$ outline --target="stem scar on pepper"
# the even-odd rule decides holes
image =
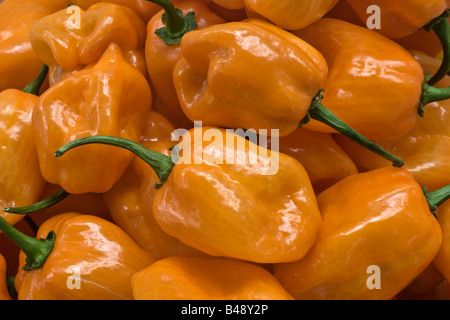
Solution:
[[[400,158],[393,155],[360,134],[358,132],[342,121],[327,108],[322,103],[324,89],[321,89],[313,99],[309,110],[304,119],[300,122],[299,126],[300,128],[312,119],[319,121],[329,126],[358,144],[371,151],[392,162],[394,167],[401,167],[405,165],[405,162]]]
[[[161,19],[165,27],[160,28],[155,31],[155,34],[161,38],[167,45],[171,45],[180,43],[182,36],[188,32],[196,29],[198,24],[195,20],[195,12],[191,11],[184,15],[182,11],[174,6],[169,0],[146,0],[156,4],[162,7],[165,11],[162,15]]]

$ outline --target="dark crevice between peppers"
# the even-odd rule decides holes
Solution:
[[[156,4],[162,7],[165,11],[161,17],[165,27],[156,30],[155,34],[161,38],[167,45],[171,45],[180,43],[182,36],[188,32],[194,30],[198,25],[195,19],[195,13],[191,11],[184,15],[182,11],[174,6],[169,0],[146,0]]]
[[[319,121],[329,126],[365,148],[386,159],[392,162],[394,167],[401,167],[405,165],[405,162],[400,158],[394,155],[393,155],[360,134],[348,125],[342,121],[321,103],[323,97],[323,93],[325,90],[321,89],[313,100],[307,115],[301,122],[299,126],[300,128],[312,119]]]

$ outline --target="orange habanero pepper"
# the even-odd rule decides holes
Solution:
[[[54,85],[38,99],[33,114],[33,127],[41,171],[44,178],[50,183],[59,185],[69,193],[79,194],[84,193],[103,193],[110,189],[114,183],[118,180],[132,159],[131,155],[123,150],[106,146],[84,148],[57,162],[53,155],[54,151],[63,144],[81,137],[102,134],[107,134],[126,138],[137,141],[139,140],[146,116],[151,109],[152,97],[148,82],[138,70],[127,63],[123,58],[121,50],[117,44],[111,43],[99,61],[95,64],[68,76]]]
[[[385,152],[338,119],[320,102],[322,89],[327,79],[328,67],[324,57],[314,48],[301,39],[289,32],[262,20],[251,19],[240,22],[231,22],[210,26],[200,30],[194,30],[187,33],[181,38],[181,48],[183,56],[174,67],[174,83],[181,106],[187,117],[193,121],[202,121],[202,125],[260,130],[278,130],[278,135],[282,137],[292,133],[300,126],[311,118],[316,119],[351,137],[380,155],[393,161],[395,166],[403,166],[403,161]]]
[[[152,168],[138,157],[134,157],[130,165],[116,184],[110,190],[103,194],[104,201],[115,223],[131,236],[136,243],[159,259],[171,256],[205,256],[201,252],[185,245],[180,241],[164,232],[155,220],[152,210],[153,198],[157,190],[154,186],[158,181],[158,177]],[[174,127],[160,114],[151,110],[148,117],[139,144],[149,149],[169,155],[169,149],[175,144],[171,140]]]
[[[170,156],[147,149],[132,141],[118,138],[101,136],[84,138],[72,142],[58,149],[54,156],[60,157],[70,149],[90,143],[105,143],[128,149],[147,162],[157,173],[160,182],[156,185],[158,189],[152,200],[152,211],[157,222],[166,233],[178,239],[187,245],[212,256],[221,256],[235,258],[260,263],[268,263],[293,261],[304,256],[314,242],[318,230],[321,223],[321,217],[316,204],[315,195],[308,176],[303,166],[290,156],[266,149],[234,133],[219,128],[196,127],[182,135],[182,140],[173,150],[177,151]],[[215,143],[209,144],[205,141],[214,137]]]
[[[243,0],[245,7],[251,11],[264,17],[276,25],[284,29],[291,30],[295,30],[303,28],[315,22],[321,18],[337,4],[339,0],[301,0],[303,1],[291,0],[280,1],[274,0]]]
[[[440,204],[442,199],[431,193],[425,197],[424,192],[409,172],[404,168],[396,168],[391,166],[347,177],[321,193],[317,198],[323,219],[323,223],[313,247],[303,259],[292,263],[274,265],[275,276],[295,299],[333,300],[392,299],[424,270],[433,260],[439,250],[442,240],[442,231],[437,220],[431,211],[431,204]],[[374,274],[378,281],[369,277]],[[450,193],[447,187],[447,198]]]
[[[16,230],[0,217],[0,227],[5,234],[23,250],[20,254],[20,267],[15,278],[15,286],[18,293],[18,300],[132,300],[131,276],[135,273],[151,265],[156,259],[141,248],[122,230],[114,224],[95,216],[72,213],[64,213],[51,218],[41,225],[36,238],[28,236]]]
[[[30,38],[30,29],[32,24],[45,16],[53,13],[66,7],[66,0],[5,0],[0,3],[0,14],[1,18],[0,23],[0,91],[13,88],[20,90],[33,80],[43,64],[36,55],[31,45]]]
[[[12,300],[12,299],[9,293],[7,285],[7,267],[6,262],[4,257],[0,253],[0,300],[4,301],[5,300]]]
[[[120,47],[126,60],[142,72],[147,77],[147,72],[144,55],[144,49],[146,33],[145,24],[130,8],[109,3],[97,3],[85,11],[80,9],[80,21],[78,26],[69,24],[72,13],[66,9],[58,11],[39,20],[31,28],[30,34],[32,47],[39,58],[43,63],[49,66],[49,81],[51,86],[71,73],[81,70],[87,65],[95,63],[100,59],[110,43],[114,42]]]
[[[371,30],[340,20],[329,18],[324,18],[304,29],[293,32],[315,47],[324,55],[329,67],[329,73],[327,81],[324,86],[325,94],[323,100],[324,104],[343,121],[369,139],[374,140],[391,140],[403,135],[413,127],[419,117],[418,112],[422,91],[424,76],[419,63],[401,46],[389,39]],[[313,120],[304,127],[314,131],[333,133],[335,131],[319,122]],[[368,94],[375,91],[377,94]]]
[[[426,187],[430,190],[436,190],[450,183],[450,128],[448,124],[450,123],[450,100],[437,101],[426,105],[426,110],[425,117],[419,119],[411,130],[402,136],[392,140],[386,141],[375,141],[376,144],[391,152],[394,152],[405,160],[407,169],[411,172],[420,185]],[[356,164],[360,171],[366,171],[371,170],[389,165],[388,161],[373,157],[365,150],[346,138],[340,135],[336,135],[335,139],[343,148]],[[421,52],[412,52],[421,65],[425,74],[432,73],[438,69],[440,61]],[[446,87],[450,85],[450,77],[447,76],[436,85]]]
[[[273,275],[263,268],[246,262],[229,260],[218,258],[169,257],[156,262],[132,276],[133,296],[135,300],[294,300],[280,284]]]
[[[21,91],[16,89],[9,89],[5,90],[0,93],[0,108],[2,115],[0,119],[0,161],[2,168],[0,175],[0,202],[1,208],[9,206],[23,206],[35,203],[38,199],[45,185],[45,181],[39,169],[39,164],[33,132],[32,121],[32,116],[35,105],[38,99],[39,90],[49,70],[44,66],[37,78]],[[0,210],[0,216],[6,219],[9,223],[14,224],[23,218],[23,216],[16,215]]]
[[[186,116],[182,110],[179,102],[173,82],[173,70],[176,63],[182,56],[179,40],[184,34],[194,28],[201,29],[211,25],[224,23],[225,21],[209,9],[206,5],[199,1],[189,1],[178,4],[176,9],[181,10],[184,16],[182,17],[175,13],[175,9],[168,1],[164,1],[165,5],[165,9],[156,14],[149,22],[147,26],[147,37],[145,47],[146,62],[150,79],[155,92],[162,101],[167,110],[162,113],[177,127],[182,127],[188,129],[192,128],[193,124]],[[157,30],[161,30],[161,28],[165,28],[169,34],[173,34],[175,39],[171,40],[161,38]],[[195,17],[190,18],[189,12],[195,12]],[[161,20],[164,13],[165,20]]]

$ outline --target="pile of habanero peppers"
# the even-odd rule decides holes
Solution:
[[[450,0],[232,0],[0,0],[0,267],[0,300],[450,300],[450,140]]]

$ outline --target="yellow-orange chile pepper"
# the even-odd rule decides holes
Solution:
[[[95,64],[68,76],[53,86],[39,97],[33,112],[32,120],[40,167],[43,177],[50,183],[58,185],[70,193],[103,193],[110,189],[125,170],[132,158],[126,151],[108,146],[91,146],[78,150],[61,161],[55,161],[53,154],[61,145],[81,137],[102,134],[112,135],[138,141],[147,115],[151,109],[152,97],[148,82],[142,74],[123,59],[122,52],[117,44],[111,43],[99,61]]]
[[[66,0],[5,0],[0,3],[0,15],[2,18],[0,22],[0,91],[13,88],[21,90],[35,78],[42,66],[42,63],[35,53],[31,45],[30,38],[30,29],[33,24],[45,16],[53,13],[66,7]]]
[[[145,49],[146,62],[150,79],[155,92],[162,101],[167,111],[163,112],[164,115],[171,114],[170,119],[176,127],[189,129],[193,127],[192,121],[188,119],[181,108],[173,82],[173,70],[175,65],[182,56],[180,44],[176,43],[167,44],[160,36],[155,33],[158,29],[166,27],[161,18],[164,13],[168,20],[169,18],[163,9],[151,19],[147,26],[147,35]],[[206,5],[199,1],[188,1],[177,4],[177,9],[181,10],[185,16],[190,12],[195,12],[196,29],[201,29],[207,26],[211,25],[224,23],[224,20],[209,9]],[[171,32],[176,32],[178,28],[172,27],[173,23],[168,26],[176,30],[168,30]],[[181,19],[181,29],[184,28],[185,19]],[[169,7],[165,10],[175,10]]]
[[[277,130],[276,134],[282,137],[291,134],[300,126],[312,118],[324,123],[336,130],[350,136],[361,144],[382,156],[393,161],[395,166],[403,166],[403,161],[385,152],[337,118],[321,102],[322,89],[327,79],[328,67],[324,58],[317,50],[295,35],[272,24],[259,19],[251,19],[243,21],[225,23],[187,32],[181,39],[181,49],[183,56],[175,65],[173,78],[178,98],[184,113],[192,121],[202,121],[202,125],[260,130]]]
[[[36,22],[31,28],[30,35],[32,47],[41,61],[49,67],[49,81],[51,86],[71,73],[81,70],[87,65],[95,63],[100,59],[110,43],[114,42],[120,47],[126,60],[147,76],[147,72],[144,55],[144,49],[146,33],[145,24],[130,8],[106,2],[95,4],[85,11],[80,9],[78,21],[72,18],[73,12],[65,9],[45,17]]]
[[[290,156],[263,148],[239,135],[221,128],[209,127],[196,127],[182,134],[182,141],[175,147],[176,152],[169,156],[147,149],[132,141],[111,137],[99,136],[79,139],[59,148],[54,156],[60,157],[70,149],[90,143],[106,143],[126,148],[145,160],[157,173],[160,182],[152,200],[152,211],[157,222],[165,232],[186,244],[209,255],[229,257],[261,263],[269,263],[294,261],[304,256],[314,242],[321,222],[321,217],[316,204],[315,195],[309,178],[303,166]]]
[[[133,296],[135,300],[294,300],[292,298],[270,272],[259,266],[247,262],[230,260],[218,258],[169,257],[158,261],[143,270],[136,273],[132,278]]]
[[[171,256],[205,256],[201,252],[186,245],[163,231],[154,218],[152,208],[153,198],[157,190],[154,186],[158,181],[158,177],[152,168],[138,157],[134,157],[129,166],[120,179],[110,190],[103,194],[104,201],[111,214],[113,221],[133,238],[136,243],[159,259]],[[169,155],[169,150],[176,142],[171,141],[172,135],[175,129],[161,114],[151,111],[148,116],[140,139],[140,144],[149,149]]]
[[[405,37],[414,33],[439,16],[450,7],[450,0],[398,0],[394,1],[390,0],[343,0],[348,2],[363,22],[366,22],[370,15],[367,12],[368,7],[372,5],[378,6],[381,20],[381,28],[375,30],[386,36],[393,38],[400,38]]]
[[[7,285],[6,279],[7,273],[7,267],[6,262],[4,257],[0,253],[0,300],[4,301],[5,300],[11,300],[11,297],[8,290]]]
[[[401,46],[389,39],[371,30],[340,20],[329,18],[324,18],[302,30],[294,31],[295,34],[309,43],[321,52],[325,58],[329,67],[329,74],[325,85],[323,103],[339,118],[367,138],[371,140],[389,140],[394,139],[408,132],[414,125],[418,118],[418,111],[424,79],[423,73],[419,63]],[[317,121],[313,120],[304,126],[310,130],[331,133],[336,131]]]
[[[15,286],[19,300],[132,300],[131,276],[152,264],[156,259],[136,244],[124,231],[114,224],[98,217],[71,212],[58,215],[51,218],[41,225],[35,239],[17,231],[3,219],[0,218],[0,223],[2,231],[21,248],[19,269],[15,279]]]
[[[295,299],[343,300],[392,299],[424,270],[433,260],[442,244],[442,230],[430,207],[422,189],[406,168],[387,167],[347,177],[323,192],[317,197],[323,220],[318,236],[312,248],[304,258],[292,263],[274,265],[275,276]],[[434,204],[438,203],[434,197],[430,202]]]
[[[336,142],[331,134],[316,132],[305,129],[298,129],[293,133],[279,139],[279,151],[291,156],[300,162],[305,168],[310,178],[311,182],[316,194],[317,194],[346,177],[350,175],[358,173],[357,167],[350,157]]]
[[[318,51],[299,38],[277,27],[259,20],[251,20],[247,22],[232,22],[215,25],[199,30],[194,30],[185,34],[180,43],[183,56],[177,63],[174,70],[174,83],[181,106],[187,117],[193,121],[202,121],[204,125],[222,126],[227,128],[262,129],[278,129],[281,137],[293,132],[306,115],[314,97],[326,81],[328,68],[325,60]]]
[[[6,219],[9,223],[14,224],[23,218],[23,216],[8,213],[2,210],[3,207],[31,205],[37,201],[46,183],[40,171],[33,131],[32,122],[32,116],[35,105],[38,99],[39,90],[47,74],[47,68],[41,65],[42,69],[38,77],[21,91],[16,89],[8,89],[0,92],[0,108],[1,112],[0,123],[0,161],[2,169],[0,173],[0,216]]]
[[[424,118],[419,118],[414,127],[410,131],[398,138],[387,141],[375,141],[376,144],[391,152],[393,152],[404,159],[406,164],[406,168],[411,172],[420,185],[426,187],[431,191],[445,186],[450,183],[450,99],[437,102],[433,102],[425,106],[425,114]],[[340,135],[336,135],[335,139],[343,148],[354,161],[360,171],[366,171],[371,170],[389,165],[389,161],[385,161],[380,157],[373,157],[364,149]],[[415,51],[414,56],[421,64],[425,74],[434,73],[439,67],[439,60],[429,56],[421,52]],[[450,85],[450,77],[446,77],[435,86],[446,87]]]
[[[295,30],[303,28],[315,22],[321,18],[330,10],[335,6],[338,0],[301,0],[303,1],[291,0],[280,1],[274,0],[243,0],[245,7],[254,12],[264,17],[273,23],[284,29],[291,30]]]

